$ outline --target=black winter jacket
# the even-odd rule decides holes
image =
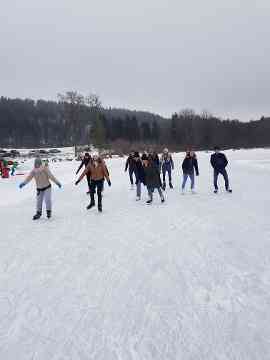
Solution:
[[[197,176],[199,175],[198,163],[196,158],[192,157],[185,157],[182,164],[183,173],[186,174],[193,174],[195,169],[195,171]]]
[[[125,171],[127,171],[128,167],[130,171],[134,171],[135,165],[135,161],[133,156],[131,155],[129,155],[129,157],[127,159],[125,167]]]
[[[159,172],[155,164],[153,163],[149,163],[149,164],[146,168],[144,165],[145,178],[145,182],[147,187],[152,188],[152,189],[161,187],[161,181]]]
[[[210,161],[213,168],[218,171],[223,170],[225,169],[228,163],[228,161],[225,155],[226,154],[220,153],[215,153],[211,155],[211,157]]]

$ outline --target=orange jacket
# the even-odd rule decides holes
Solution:
[[[89,175],[92,180],[103,180],[105,177],[107,181],[111,180],[109,178],[108,170],[106,166],[103,162],[98,163],[96,167],[94,162],[89,164],[79,178],[78,181],[81,181],[85,175]]]

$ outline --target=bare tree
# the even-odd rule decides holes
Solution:
[[[79,132],[80,126],[79,122],[80,118],[80,113],[81,107],[85,104],[85,100],[84,96],[76,91],[68,91],[64,94],[58,94],[58,98],[60,103],[63,103],[65,113],[66,121],[70,130],[70,136],[69,141],[74,145],[75,151],[75,157],[77,153],[76,148]]]

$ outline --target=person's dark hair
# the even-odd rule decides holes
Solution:
[[[219,146],[215,146],[214,149],[215,150],[220,150],[220,147]]]

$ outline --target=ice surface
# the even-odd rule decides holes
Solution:
[[[182,153],[175,156],[174,189],[166,191],[166,202],[162,205],[155,193],[153,206],[145,206],[146,190],[142,202],[135,202],[135,191],[129,191],[128,177],[124,170],[124,158],[107,161],[111,172],[112,188],[105,187],[104,214],[98,214],[97,209],[87,210],[86,180],[77,187],[73,185],[77,162],[64,162],[51,165],[52,170],[64,185],[62,189],[53,188],[53,218],[49,221],[44,218],[36,223],[31,220],[35,204],[35,192],[33,184],[19,190],[20,175],[8,180],[0,178],[0,359],[7,360],[97,360],[168,360],[215,360],[270,360],[270,231],[269,212],[270,194],[268,188],[270,171],[269,150],[226,151],[230,161],[229,170],[233,194],[221,193],[215,196],[212,191],[212,171],[209,165],[209,154],[198,153],[200,176],[197,180],[197,195],[180,196],[181,166]],[[33,159],[25,164],[31,169]]]

